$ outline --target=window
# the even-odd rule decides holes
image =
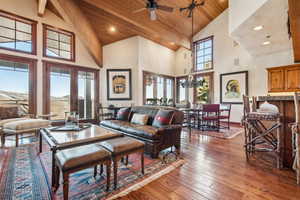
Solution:
[[[10,50],[27,53],[34,54],[36,54],[36,26],[37,22],[5,12],[0,10],[0,48]]]
[[[213,73],[203,73],[205,74],[201,74],[195,75],[196,80],[202,82],[201,86],[194,88],[194,103],[197,104],[201,104],[212,103],[213,101]]]
[[[20,113],[25,114],[35,114],[36,108],[36,73],[35,69],[36,61],[30,59],[0,54],[0,105],[18,105],[20,109],[19,108]]]
[[[213,36],[194,42],[194,57],[195,67],[195,71],[199,71],[211,69],[213,68]]]
[[[156,74],[155,73],[147,72],[144,71],[143,75],[144,81],[144,104],[172,104],[174,100],[174,78],[169,76]]]
[[[96,107],[99,102],[99,71],[87,68],[74,66],[65,64],[44,61],[44,78],[45,76],[44,83],[46,89],[44,91],[44,114],[54,114],[57,116],[50,119],[57,120],[61,120],[65,119],[65,112],[78,112],[80,120],[92,120],[96,119]]]
[[[43,52],[45,57],[51,57],[53,58],[66,60],[75,61],[75,37],[74,33],[63,30],[49,26],[44,24],[44,47]]]
[[[51,118],[54,120],[61,119],[65,119],[65,113],[70,112],[70,108],[71,102],[70,103],[71,85],[71,75],[70,70],[57,67],[53,67],[51,68],[50,77],[50,113],[52,113],[56,115],[56,116]]]
[[[186,88],[182,87],[182,83],[184,83],[189,78],[185,77],[180,77],[178,78],[177,79],[177,103],[184,104],[186,104],[188,100],[188,88]]]
[[[90,72],[83,71],[79,71],[78,74],[78,108],[79,118],[82,119],[94,119],[94,115],[95,111],[94,112],[95,94],[95,77],[94,73]]]

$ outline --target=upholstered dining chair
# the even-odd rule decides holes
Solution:
[[[220,114],[219,119],[223,121],[226,120],[227,124],[227,126],[225,126],[225,128],[230,129],[230,120],[231,108],[231,104],[222,104],[221,107],[225,110],[220,110]]]
[[[293,168],[296,172],[297,180],[297,184],[300,184],[300,111],[299,109],[300,93],[295,92],[297,93],[294,93],[294,97],[295,113],[296,118],[295,123],[292,124],[292,128],[293,140],[292,145],[293,143],[293,155],[295,159],[294,160]]]
[[[219,131],[220,127],[220,104],[203,104],[201,112],[201,116],[199,120],[200,125],[200,129],[203,131],[206,127],[207,128],[210,130],[214,129],[215,130]]]

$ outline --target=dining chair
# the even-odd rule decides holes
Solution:
[[[207,130],[215,130],[219,131],[220,127],[220,104],[203,104],[202,109],[200,115],[201,116],[199,120],[200,128],[203,132],[205,129],[203,128],[207,128]]]
[[[299,105],[300,97],[300,93],[295,92],[294,95],[295,114],[296,118],[295,123],[293,123],[291,127],[292,129],[292,135],[293,133],[292,139],[293,151],[293,155],[294,159],[293,168],[296,172],[297,180],[297,184],[300,184],[300,130],[300,114]]]
[[[221,121],[224,120],[228,121],[227,122],[227,126],[225,126],[225,128],[230,129],[230,120],[231,108],[231,104],[221,104],[220,116],[219,117]]]

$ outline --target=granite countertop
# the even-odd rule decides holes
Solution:
[[[294,101],[294,96],[258,96],[257,99],[257,101]]]

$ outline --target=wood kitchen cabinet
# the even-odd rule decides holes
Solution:
[[[300,65],[292,65],[288,66],[278,67],[272,68],[268,68],[268,92],[291,92],[300,91]]]

